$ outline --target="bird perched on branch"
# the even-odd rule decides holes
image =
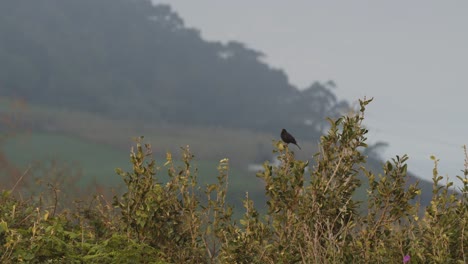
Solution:
[[[282,141],[288,144],[290,143],[294,144],[300,149],[301,149],[299,145],[297,143],[295,138],[289,133],[284,129],[282,129],[281,133],[281,137]]]

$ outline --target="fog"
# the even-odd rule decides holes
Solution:
[[[269,1],[225,1],[205,0],[193,1],[171,0],[153,2],[170,4],[180,15],[188,26],[198,28],[205,39],[222,41],[235,40],[246,43],[249,47],[264,52],[268,63],[285,71],[293,84],[303,88],[317,80],[321,81],[332,80],[339,86],[335,91],[340,98],[353,102],[364,96],[376,98],[368,111],[366,124],[370,129],[369,141],[385,141],[390,144],[383,155],[386,159],[407,153],[410,157],[409,169],[427,180],[432,177],[433,162],[429,158],[431,154],[440,158],[439,173],[453,177],[463,169],[464,158],[462,146],[468,143],[466,139],[467,126],[465,101],[468,94],[468,81],[466,77],[468,66],[468,37],[466,33],[468,1],[389,1],[385,2],[365,1],[340,2],[336,1],[309,1],[303,0],[291,2]]]

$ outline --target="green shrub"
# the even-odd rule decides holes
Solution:
[[[437,168],[437,160],[434,156],[433,187],[432,200],[429,206],[422,208],[417,201],[421,191],[417,184],[407,184],[407,155],[397,156],[383,165],[383,175],[375,175],[365,168],[366,158],[364,154],[367,130],[362,125],[365,109],[371,100],[360,101],[361,108],[356,113],[330,121],[330,130],[321,138],[319,150],[311,162],[298,160],[285,143],[274,141],[274,152],[279,155],[280,165],[274,166],[266,162],[262,171],[256,175],[264,181],[267,200],[267,212],[261,215],[247,193],[244,202],[245,212],[241,219],[233,220],[232,207],[226,204],[229,178],[229,159],[224,159],[219,162],[217,183],[201,187],[197,183],[198,170],[192,166],[193,156],[187,147],[182,149],[182,165],[174,161],[171,154],[166,153],[166,164],[156,164],[149,144],[142,145],[143,138],[138,138],[130,154],[132,169],[129,173],[117,168],[126,186],[124,194],[115,196],[112,203],[102,195],[97,195],[91,200],[78,202],[63,211],[58,209],[57,187],[51,188],[53,198],[47,200],[51,205],[45,205],[41,197],[25,200],[14,196],[11,190],[2,191],[0,198],[0,259],[2,263],[267,263],[409,263],[467,263],[468,227],[468,156],[465,149],[465,167],[463,176],[458,176],[462,186],[455,192],[451,181],[443,186]],[[360,185],[368,186],[366,200],[356,200],[355,192]],[[367,182],[360,182],[358,175],[364,175]]]

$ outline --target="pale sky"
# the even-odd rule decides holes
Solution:
[[[413,0],[377,1],[373,0],[335,1],[297,0],[293,1],[251,0],[222,1],[217,0],[154,0],[154,2],[170,4],[184,20],[187,26],[199,29],[204,39],[224,42],[234,40],[245,43],[249,47],[266,53],[266,61],[273,67],[283,69],[288,75],[292,84],[303,88],[315,81],[334,80],[339,87],[334,91],[340,98],[353,102],[364,96],[376,98],[368,108],[366,124],[370,131],[369,142],[387,141],[390,145],[382,156],[386,159],[403,154],[409,154],[409,170],[426,179],[432,178],[432,162],[428,157],[435,154],[440,160],[439,173],[454,178],[456,174],[461,175],[464,159],[462,145],[468,144],[468,128],[465,103],[468,96],[468,1]]]

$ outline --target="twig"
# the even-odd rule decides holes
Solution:
[[[11,192],[13,192],[16,188],[19,183],[23,178],[29,171],[31,169],[31,165],[30,164],[26,171],[22,174],[13,187],[12,186]]]

